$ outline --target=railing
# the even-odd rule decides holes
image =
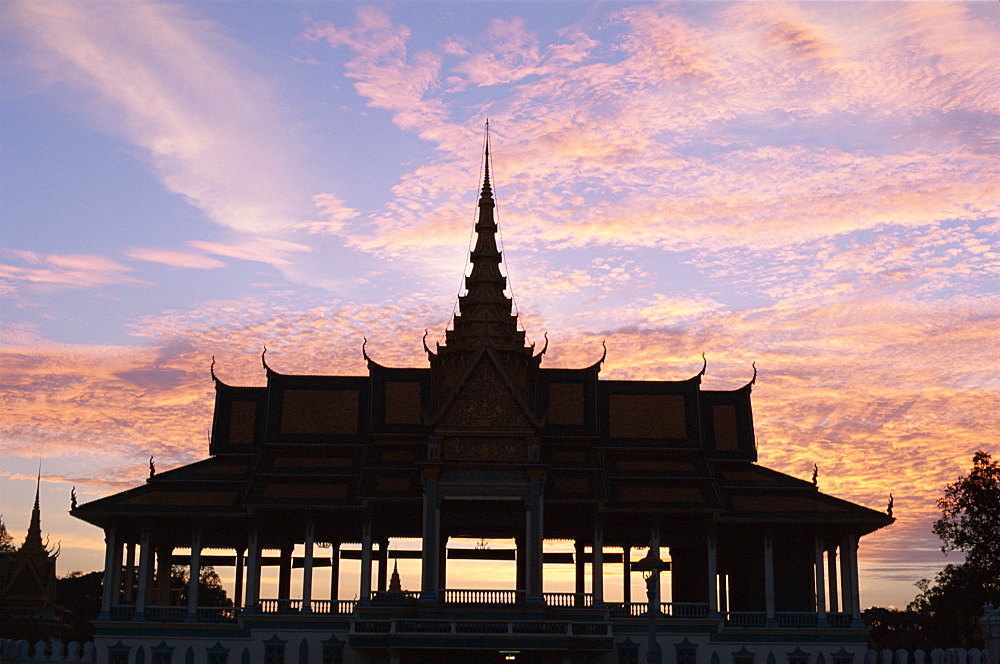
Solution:
[[[372,593],[371,600],[371,604],[379,606],[410,606],[414,604],[419,597],[420,593],[416,591],[377,591]]]
[[[328,600],[311,600],[311,612],[317,614],[331,614],[348,615],[353,613],[354,609],[357,604],[357,600],[338,600],[334,601]]]
[[[500,605],[514,605],[519,603],[519,591],[513,590],[477,590],[458,589],[454,590],[443,590],[440,595],[443,602],[449,604],[477,604]]]
[[[257,604],[257,612],[268,614],[277,613],[297,613],[301,612],[302,606],[302,600],[282,599],[260,599]]]
[[[766,613],[753,611],[730,611],[723,613],[725,625],[735,627],[763,627],[766,623]]]
[[[689,619],[704,619],[708,617],[708,603],[663,602],[660,607],[660,618]],[[631,603],[611,603],[607,604],[611,616],[616,618],[635,617],[644,617],[648,615],[648,602],[633,602]]]
[[[240,609],[232,607],[198,607],[196,615],[198,623],[227,623],[236,622]]]
[[[114,605],[110,607],[110,619],[114,621],[131,621],[134,615],[135,611],[134,605]]]
[[[153,622],[183,622],[187,615],[187,608],[182,606],[146,606],[143,614],[146,621]]]
[[[399,620],[357,620],[352,625],[351,632],[357,634],[395,634],[399,633],[437,635],[444,634],[458,634],[507,635],[520,637],[573,635],[582,636],[607,637],[612,636],[610,623],[601,622],[494,620],[473,621],[467,620],[423,620],[401,619]]]
[[[851,627],[853,620],[852,614],[846,613],[832,612],[827,614],[827,619],[831,627],[842,627],[847,628]]]
[[[589,593],[580,594],[572,593],[543,593],[543,597],[546,605],[552,607],[593,607],[593,595]]]
[[[813,612],[776,612],[775,617],[776,621],[780,627],[816,627],[818,624],[818,614]]]

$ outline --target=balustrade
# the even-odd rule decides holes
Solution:
[[[453,604],[476,604],[499,605],[513,605],[519,603],[519,591],[513,590],[481,590],[459,589],[449,589],[442,591],[444,603]]]
[[[731,611],[723,613],[724,621],[727,626],[740,627],[763,627],[766,623],[766,613],[753,611]]]
[[[818,624],[818,614],[813,612],[777,612],[775,617],[779,626],[784,627],[816,627]]]

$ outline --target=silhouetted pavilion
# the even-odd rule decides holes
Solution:
[[[216,404],[208,459],[150,477],[142,486],[78,507],[72,514],[104,529],[107,545],[104,604],[98,627],[98,651],[111,662],[133,661],[139,649],[180,662],[191,651],[197,662],[525,662],[636,662],[646,658],[646,599],[631,597],[630,563],[634,549],[651,547],[656,558],[669,556],[672,597],[653,601],[656,646],[666,661],[687,664],[764,664],[768,654],[790,664],[861,664],[865,640],[858,594],[858,539],[894,521],[885,514],[821,493],[816,485],[757,465],[749,383],[731,391],[702,390],[702,372],[677,381],[601,380],[602,360],[581,369],[541,368],[544,353],[525,343],[502,272],[487,154],[471,265],[452,325],[423,368],[387,368],[368,357],[365,376],[287,375],[265,365],[265,387],[232,387],[215,378]],[[201,606],[193,583],[187,606],[173,606],[169,594],[170,564],[235,566],[235,608]],[[462,558],[505,560],[516,568],[516,587],[462,590],[449,586],[448,561]],[[387,588],[390,539],[418,538],[420,551],[392,551],[395,557],[421,558],[420,589]],[[570,563],[576,567],[575,593],[545,592],[545,568]],[[514,541],[514,549],[448,549],[450,537]],[[342,558],[360,557],[360,585],[341,592],[339,568]],[[607,601],[604,570],[613,565],[623,572],[622,601]],[[278,566],[277,597],[260,596],[262,568]],[[312,575],[317,567],[332,567],[330,588],[317,588]],[[546,540],[572,541],[575,553],[547,552]],[[301,569],[301,596],[291,597],[293,568]]]

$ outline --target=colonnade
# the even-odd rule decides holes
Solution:
[[[142,529],[138,542],[118,540],[114,526],[105,530],[106,550],[102,613],[107,615],[115,604],[134,605],[133,618],[141,620],[147,607],[169,604],[171,555],[175,545],[154,546],[150,527]],[[854,620],[861,618],[860,599],[858,595],[857,536],[848,533],[833,538],[817,532],[812,540],[811,579],[799,579],[811,585],[812,607],[820,624],[827,624],[828,614],[848,615]],[[517,587],[527,604],[543,604],[543,534],[541,526],[541,499],[526,501],[525,535],[517,538]],[[440,500],[426,500],[419,602],[438,603],[444,588],[446,549],[440,530]],[[253,612],[260,599],[263,554],[257,529],[250,528],[245,549],[235,548],[235,580],[234,605]],[[386,591],[388,572],[388,538],[374,542],[370,517],[365,517],[360,525],[361,559],[358,601],[363,607],[372,600],[373,562],[378,562],[377,591]],[[709,529],[705,546],[705,558],[707,614],[730,613],[729,576],[719,571],[719,532]],[[776,598],[775,539],[771,533],[762,536],[762,564],[763,608],[768,624],[775,624],[777,613],[785,609]],[[604,606],[604,528],[599,518],[593,524],[591,567],[591,603],[595,606]],[[313,607],[315,556],[315,525],[308,523],[299,541],[304,545],[301,611],[309,613]],[[203,536],[200,528],[195,527],[190,534],[190,576],[188,582],[187,619],[197,620]],[[278,602],[290,600],[294,543],[281,548],[278,577]],[[575,543],[575,604],[585,605],[585,542],[579,538]],[[333,542],[329,564],[331,568],[330,597],[334,603],[339,595],[340,542]],[[625,604],[631,603],[631,546],[621,546],[623,580],[622,593]],[[653,527],[650,544],[659,558],[659,531]],[[727,541],[726,546],[736,546],[739,542]],[[138,543],[138,567],[135,559]]]

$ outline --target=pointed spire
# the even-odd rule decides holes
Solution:
[[[525,345],[524,332],[517,329],[517,317],[513,313],[513,300],[506,294],[507,280],[500,268],[503,258],[497,242],[498,227],[495,217],[495,203],[491,184],[490,165],[490,142],[489,123],[487,119],[484,140],[484,163],[482,187],[478,205],[479,211],[475,229],[477,235],[475,245],[469,256],[472,268],[465,280],[466,294],[459,297],[459,306],[453,322],[454,329],[446,332],[445,347],[456,350],[469,350],[483,344],[499,349],[532,352]]]
[[[28,552],[45,552],[45,547],[41,539],[40,516],[40,469],[41,465],[39,462],[39,468],[36,483],[36,491],[35,498],[29,525],[22,550]]]
[[[402,592],[401,581],[398,571],[398,558],[395,558],[393,571],[390,580],[389,586],[388,588],[389,592]]]

